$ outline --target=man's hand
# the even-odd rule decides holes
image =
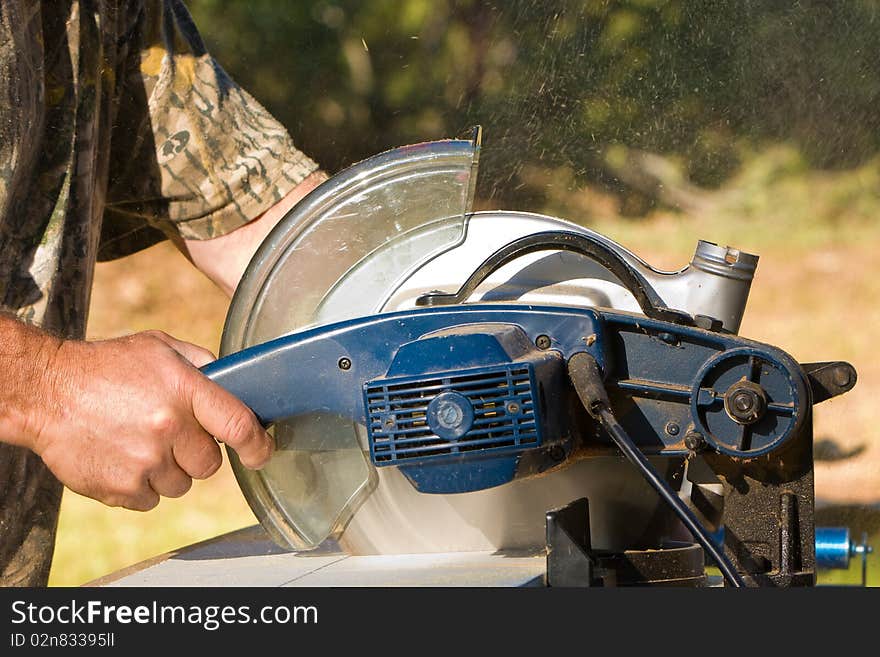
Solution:
[[[204,479],[216,472],[223,460],[215,438],[234,449],[245,466],[258,469],[268,461],[273,449],[273,441],[250,410],[241,401],[203,375],[197,368],[213,360],[209,351],[158,332],[146,332],[127,337],[99,342],[56,341],[49,350],[39,397],[25,423],[23,443],[41,455],[45,463],[68,488],[112,506],[122,506],[136,510],[149,510],[157,505],[161,496],[178,497],[189,491],[193,479]]]

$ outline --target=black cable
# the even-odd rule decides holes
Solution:
[[[672,508],[691,533],[716,563],[727,581],[734,587],[743,587],[746,585],[729,560],[716,545],[708,533],[691,511],[672,490],[653,468],[645,457],[630,439],[609,408],[602,408],[599,412],[599,421],[625,455],[640,471],[645,478]]]
[[[714,561],[729,584],[734,587],[746,587],[745,583],[728,558],[718,547],[693,513],[654,469],[648,460],[636,446],[613,414],[596,361],[592,356],[586,353],[578,353],[569,360],[569,375],[582,402],[587,410],[603,427],[630,462],[636,466],[642,475],[672,509],[698,542]]]

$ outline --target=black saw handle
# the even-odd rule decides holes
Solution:
[[[464,303],[487,277],[514,259],[536,252],[551,250],[568,251],[589,257],[615,276],[634,296],[644,314],[649,318],[690,326],[694,325],[694,318],[688,314],[678,310],[670,309],[641,274],[627,263],[619,253],[594,236],[568,231],[544,231],[519,238],[500,248],[481,264],[455,293],[434,292],[423,295],[416,300],[416,306],[433,307]]]

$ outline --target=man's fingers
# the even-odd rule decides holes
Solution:
[[[148,478],[149,485],[155,493],[161,496],[173,498],[181,497],[190,490],[192,483],[192,478],[179,467],[172,463],[167,463],[160,469],[150,474]]]
[[[206,431],[235,450],[243,465],[252,469],[260,468],[267,463],[274,449],[274,441],[262,426],[251,410],[232,394],[197,372],[198,380],[193,384],[191,397],[193,414]]]
[[[179,340],[161,331],[147,331],[148,334],[160,340],[170,347],[197,368],[201,367],[216,360],[215,356],[208,350],[194,344]]]
[[[114,498],[102,501],[111,506],[120,506],[130,510],[146,512],[151,510],[159,504],[160,499],[159,494],[154,491],[151,487],[146,486],[144,491],[140,492],[136,495],[128,495],[121,501],[117,503]]]
[[[175,461],[186,474],[195,479],[206,479],[214,474],[222,464],[222,455],[219,447],[212,436],[207,433],[200,426],[194,431],[190,431],[175,441],[172,448]]]

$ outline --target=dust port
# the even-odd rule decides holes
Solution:
[[[747,281],[752,281],[759,257],[731,246],[720,246],[711,242],[700,240],[697,245],[691,266],[697,269],[716,275]]]

